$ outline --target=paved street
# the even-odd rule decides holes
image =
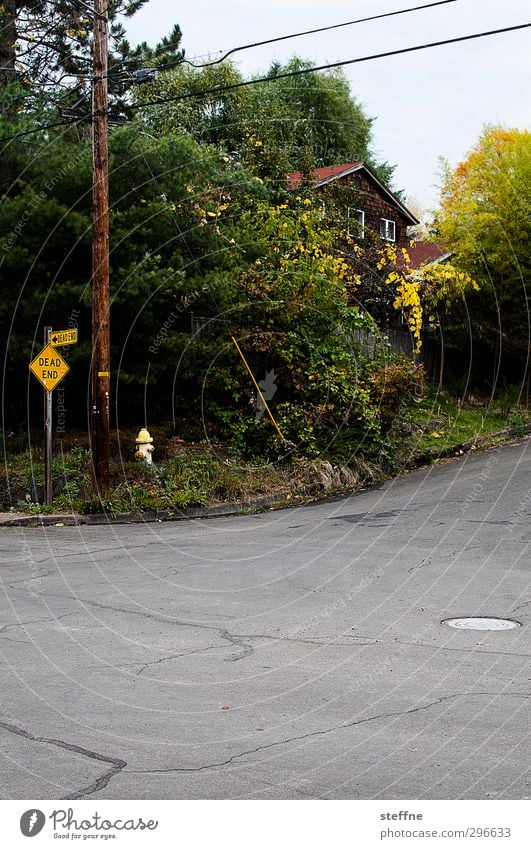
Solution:
[[[2,798],[530,798],[530,582],[531,446],[529,441],[416,472],[350,498],[300,508],[205,521],[92,527],[0,528],[0,732]],[[514,617],[523,627],[497,632],[457,630],[440,623],[448,616]]]

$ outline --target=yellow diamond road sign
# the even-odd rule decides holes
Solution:
[[[69,366],[56,350],[52,344],[48,344],[31,363],[29,368],[48,392],[52,391],[61,381],[70,370]]]
[[[52,331],[49,338],[49,343],[54,346],[65,346],[77,343],[78,339],[78,333],[77,328],[69,329],[68,330]]]

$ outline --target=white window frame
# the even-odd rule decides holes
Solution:
[[[394,220],[385,218],[380,218],[380,236],[387,241],[396,242],[396,223]],[[389,225],[393,225],[390,228]]]
[[[347,231],[349,236],[353,237],[364,238],[365,232],[365,211],[354,207],[347,207]],[[356,224],[356,228],[355,232],[351,232],[350,225],[351,220],[354,220]]]

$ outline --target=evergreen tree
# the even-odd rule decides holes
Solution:
[[[377,161],[372,149],[372,118],[368,116],[350,90],[348,81],[341,70],[298,74],[311,67],[311,63],[296,57],[286,65],[272,64],[266,76],[272,81],[242,86],[245,81],[237,67],[230,62],[208,64],[198,69],[183,64],[160,75],[156,83],[143,88],[136,103],[160,99],[166,102],[143,111],[143,117],[155,135],[159,133],[187,131],[197,140],[222,147],[233,160],[252,168],[262,177],[281,181],[286,172],[359,160],[367,163],[384,183],[390,185],[394,166]],[[295,76],[281,77],[288,72]]]
[[[29,106],[28,97],[34,101],[44,94],[54,102],[59,101],[62,106],[77,106],[80,110],[90,106],[92,63],[91,55],[92,47],[93,13],[90,4],[81,1],[52,0],[6,0],[0,7],[0,89],[18,81],[26,91],[25,106]],[[170,56],[177,61],[184,53],[180,50],[181,32],[178,26],[153,49],[144,43],[132,48],[125,36],[125,29],[118,16],[132,17],[149,0],[110,0],[109,5],[109,94],[115,109],[125,109],[124,95],[132,85],[132,72],[148,63],[160,62]]]

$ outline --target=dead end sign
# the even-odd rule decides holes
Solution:
[[[77,328],[72,328],[67,330],[53,331],[50,334],[49,341],[52,346],[68,346],[77,343],[78,339],[78,333]]]
[[[48,344],[37,356],[30,364],[29,368],[48,392],[51,392],[61,381],[70,370],[69,366],[52,345]]]

